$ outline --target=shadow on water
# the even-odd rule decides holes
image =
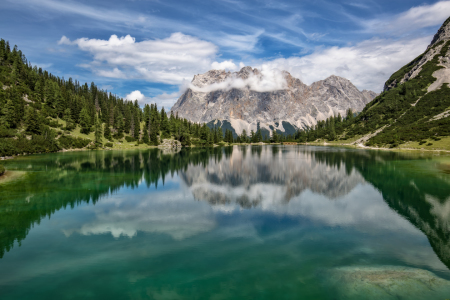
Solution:
[[[316,147],[252,146],[203,149],[184,149],[177,153],[165,153],[160,150],[118,152],[113,151],[70,153],[26,157],[7,162],[8,170],[28,171],[27,175],[21,180],[0,185],[0,257],[12,249],[15,241],[20,245],[33,226],[62,208],[74,207],[83,203],[95,203],[124,187],[135,188],[144,182],[147,187],[164,184],[167,177],[178,175],[190,189],[196,200],[206,201],[211,205],[237,205],[245,209],[259,206],[266,197],[264,187],[270,185],[284,187],[274,200],[282,206],[307,190],[334,199],[347,195],[361,182],[369,183],[378,190],[389,207],[405,218],[426,235],[434,251],[445,265],[450,269],[450,218],[448,210],[450,199],[450,178],[439,169],[439,165],[429,158],[397,153]],[[409,162],[418,162],[424,168],[436,164],[436,170],[423,171]],[[219,186],[226,186],[237,190],[232,193]]]

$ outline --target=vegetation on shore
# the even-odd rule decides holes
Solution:
[[[60,78],[32,65],[16,46],[11,49],[9,43],[1,39],[0,44],[0,156],[53,152],[71,149],[133,149],[159,145],[165,138],[179,141],[181,146],[208,147],[216,145],[262,143],[280,143],[291,142],[298,143],[327,142],[344,144],[357,143],[369,147],[402,148],[450,149],[447,137],[450,137],[450,89],[447,83],[437,90],[428,92],[428,87],[437,79],[431,75],[436,71],[443,68],[440,64],[450,51],[450,41],[437,43],[426,51],[435,51],[436,47],[442,48],[431,60],[423,65],[417,77],[400,84],[402,78],[423,58],[424,53],[392,75],[385,85],[391,89],[382,93],[372,101],[357,115],[349,109],[345,116],[338,115],[319,122],[314,126],[290,135],[284,135],[274,131],[271,136],[263,134],[258,125],[256,132],[243,132],[236,136],[229,130],[210,124],[198,124],[158,108],[156,104],[146,105],[143,109],[134,101],[125,100],[98,88],[93,82],[89,85],[75,80]]]
[[[367,135],[372,135],[365,141],[365,146],[373,147],[400,148],[408,145],[414,148],[428,148],[436,144],[445,149],[450,149],[448,144],[440,141],[450,136],[450,113],[444,114],[450,111],[450,89],[446,83],[439,89],[428,92],[428,87],[437,79],[431,75],[436,71],[443,68],[440,64],[440,60],[448,55],[450,45],[450,41],[437,44],[430,49],[443,45],[441,51],[435,55],[433,59],[424,65],[417,77],[400,84],[401,78],[411,69],[413,64],[421,59],[422,55],[393,75],[385,85],[394,87],[382,93],[372,101],[366,105],[362,112],[355,116],[349,111],[343,123],[339,117],[331,117],[324,122],[320,122],[315,126],[304,131],[299,137],[300,142],[311,142],[320,140],[343,142]]]
[[[98,89],[94,83],[82,84],[76,80],[60,78],[32,65],[16,46],[11,49],[9,43],[1,39],[0,47],[0,156],[10,156],[20,154],[55,152],[65,149],[73,149],[122,148],[118,145],[133,143],[135,145],[159,145],[162,139],[170,138],[178,140],[182,146],[208,146],[222,142],[223,134],[221,127],[210,128],[205,124],[197,124],[172,114],[168,115],[164,109],[159,110],[156,104],[146,105],[142,110],[137,101],[127,101],[103,90]]]
[[[0,176],[4,175],[5,174],[6,170],[3,165],[0,164]]]

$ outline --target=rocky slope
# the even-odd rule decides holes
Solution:
[[[349,124],[349,128],[345,128],[347,137],[353,137],[357,135],[364,135],[366,146],[396,147],[401,144],[410,143],[415,148],[417,143],[426,147],[432,146],[434,142],[440,141],[444,137],[450,136],[450,89],[448,85],[450,81],[450,17],[440,28],[427,48],[423,53],[411,62],[393,74],[386,83],[384,92],[368,104],[358,116],[354,123]]]
[[[282,132],[287,132],[286,125],[290,128],[305,128],[316,124],[318,120],[323,120],[333,115],[339,114],[344,115],[349,107],[354,111],[361,111],[377,94],[371,91],[360,91],[347,79],[335,76],[316,82],[309,86],[298,79],[291,76],[288,72],[268,71],[261,71],[248,66],[243,68],[238,72],[228,72],[221,70],[211,70],[204,74],[194,76],[190,86],[173,107],[172,111],[182,117],[197,122],[210,122],[216,120],[225,120],[238,135],[245,129],[248,133],[252,130],[256,131],[258,122],[261,128],[270,131],[276,129]]]
[[[399,85],[418,77],[423,68],[427,63],[431,62],[435,56],[440,54],[444,47],[449,46],[444,44],[450,40],[450,17],[441,27],[436,34],[424,53],[395,73],[390,78],[385,84],[384,91],[387,91]],[[450,58],[446,56],[439,57],[438,65],[443,67],[441,71],[436,71],[433,75],[437,80],[438,84],[434,84],[428,91],[433,91],[442,86],[442,83],[450,83],[450,77],[447,71],[450,66]]]

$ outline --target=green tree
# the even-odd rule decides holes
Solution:
[[[149,136],[148,127],[145,123],[144,125],[143,132],[142,142],[146,144],[148,144],[150,140],[149,141]]]
[[[28,111],[26,121],[26,132],[29,133],[38,135],[41,134],[41,123],[40,118],[35,108],[29,108]]]
[[[111,140],[112,139],[110,126],[109,125],[108,123],[105,124],[104,133],[104,137],[109,140]]]
[[[15,106],[12,100],[8,99],[6,103],[2,110],[3,117],[3,121],[1,125],[3,125],[7,128],[14,128],[16,125],[16,111]]]
[[[140,130],[140,122],[137,111],[136,113],[135,111],[133,118],[135,124],[134,126],[134,130],[133,135],[136,140],[139,140]]]
[[[95,142],[96,146],[101,146],[102,144],[102,133],[102,124],[96,113],[95,118]]]
[[[83,108],[80,113],[80,121],[81,133],[88,134],[90,133],[91,129],[91,120],[88,112],[86,108]]]

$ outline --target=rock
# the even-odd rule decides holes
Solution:
[[[305,128],[314,125],[319,121],[339,113],[344,116],[349,107],[355,112],[360,111],[378,94],[371,91],[360,91],[347,79],[333,75],[324,80],[316,82],[309,86],[298,79],[293,77],[287,72],[276,72],[270,76],[252,67],[244,67],[238,72],[228,72],[221,70],[211,70],[206,73],[194,76],[190,86],[171,109],[173,113],[194,122],[207,123],[216,120],[228,120],[237,134],[241,134],[244,129],[250,134],[250,130],[256,131],[257,124],[271,132],[275,128],[285,132],[283,121],[289,123],[297,128]]]
[[[413,268],[392,266],[379,266],[375,267],[367,266],[353,266],[337,268],[329,272],[327,282],[333,287],[336,292],[335,299],[364,299],[368,300],[377,299],[393,300],[403,299],[407,300],[420,299],[448,299],[450,296],[450,281],[441,278],[426,270]]]
[[[180,142],[177,140],[168,139],[164,139],[160,145],[158,145],[158,148],[164,148],[164,149],[168,148],[172,149],[176,148],[181,149],[181,142]]]
[[[394,80],[390,79],[385,85],[384,91],[388,91],[398,85],[417,77],[425,64],[433,59],[435,55],[440,53],[442,49],[445,45],[450,39],[450,17],[444,23],[435,35],[432,41],[424,53],[413,61],[409,71],[399,80]],[[440,67],[441,66],[445,68],[433,73],[433,77],[438,79],[436,83],[432,87],[428,89],[429,92],[437,89],[441,87],[443,83],[450,83],[450,73],[446,70],[450,69],[450,60],[447,52],[446,57],[441,57],[439,63]],[[440,44],[440,42],[444,42]]]

